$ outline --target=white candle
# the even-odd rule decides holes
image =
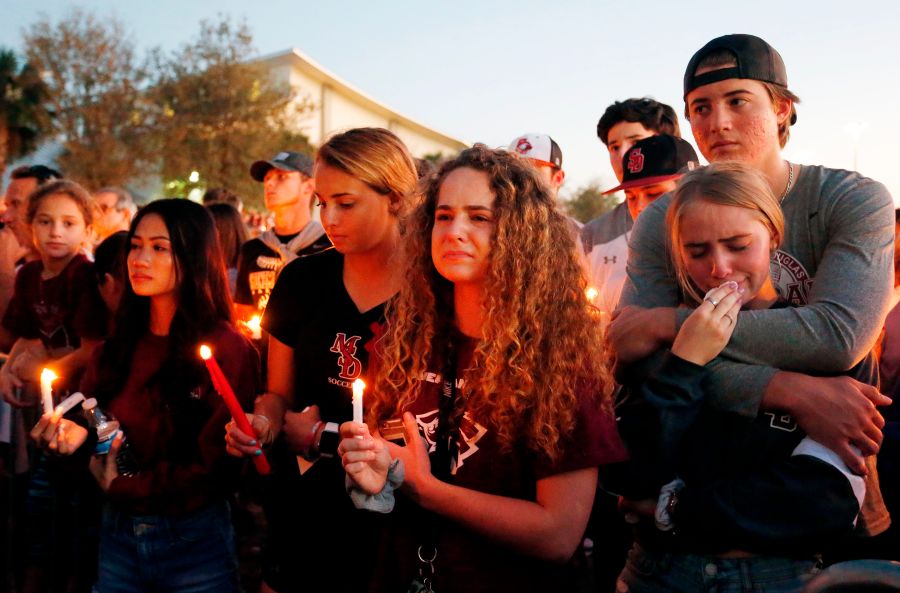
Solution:
[[[250,320],[246,322],[247,326],[251,332],[252,339],[257,340],[261,339],[261,320],[259,315],[253,315]]]
[[[360,379],[356,379],[352,385],[353,394],[352,398],[353,412],[353,421],[357,423],[363,423],[363,395],[366,384]]]
[[[52,387],[52,382],[59,377],[49,368],[44,368],[41,373],[40,380],[41,395],[44,414],[52,414],[53,410]]]

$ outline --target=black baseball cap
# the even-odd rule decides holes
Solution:
[[[756,80],[771,83],[787,89],[788,82],[785,64],[779,53],[765,41],[757,36],[746,34],[730,34],[712,40],[694,54],[686,69],[684,77],[684,99],[693,90],[704,85],[735,78]],[[698,64],[710,54],[722,50],[729,51],[735,58],[735,65],[714,70],[697,75],[695,74]],[[796,112],[790,122],[792,126],[796,121]]]
[[[679,178],[687,171],[699,166],[699,160],[693,148],[686,140],[670,135],[658,135],[639,140],[623,155],[623,179],[621,184],[604,192],[606,194],[621,190],[652,185]]]
[[[254,162],[250,168],[250,174],[253,179],[259,182],[264,181],[266,175],[270,169],[275,168],[288,171],[300,172],[309,177],[313,176],[314,160],[306,154],[288,151],[282,151],[269,160],[263,160]]]

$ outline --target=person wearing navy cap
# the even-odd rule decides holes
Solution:
[[[699,160],[691,145],[681,138],[665,134],[638,140],[624,155],[622,160],[623,182],[603,193],[607,194],[624,190],[626,197],[625,202],[634,220],[650,204],[665,193],[674,190],[677,180],[685,172],[699,165]],[[631,233],[624,233],[622,240],[595,244],[587,255],[589,270],[588,285],[595,290],[591,292],[593,302],[607,321],[616,308],[625,281],[628,237]]]

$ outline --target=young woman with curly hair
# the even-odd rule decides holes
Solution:
[[[567,223],[532,167],[512,153],[475,146],[444,165],[427,187],[425,198],[407,222],[405,244],[407,270],[399,292],[388,313],[388,332],[380,344],[378,373],[370,397],[368,419],[373,427],[402,416],[408,445],[401,447],[370,436],[363,424],[345,423],[339,448],[348,475],[361,495],[382,493],[388,469],[401,459],[405,476],[393,523],[379,564],[385,577],[376,590],[398,590],[415,578],[430,580],[438,591],[549,591],[567,587],[565,564],[570,560],[584,531],[595,492],[598,464],[620,460],[623,454],[608,407],[611,381],[602,333],[584,293],[585,288]]]

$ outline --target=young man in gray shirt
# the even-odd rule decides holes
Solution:
[[[692,57],[684,77],[685,114],[701,152],[711,162],[738,160],[757,168],[767,177],[776,196],[780,196],[786,220],[785,242],[772,260],[772,274],[781,298],[794,307],[740,313],[728,347],[712,366],[710,389],[713,406],[755,417],[761,409],[787,410],[808,435],[839,454],[855,472],[874,474],[874,456],[880,446],[883,421],[875,406],[891,403],[874,388],[846,377],[816,378],[803,373],[837,375],[861,361],[873,347],[887,313],[893,284],[893,200],[883,185],[853,172],[789,163],[780,155],[796,117],[797,98],[787,87],[786,70],[779,54],[762,39],[748,35],[729,35],[712,40]],[[621,310],[610,331],[620,362],[634,362],[669,344],[689,311],[676,309],[680,301],[670,264],[665,215],[670,199],[666,195],[647,208],[634,226],[629,247],[628,276],[620,304]],[[871,535],[885,530],[890,523],[875,482],[861,516],[860,525]]]

